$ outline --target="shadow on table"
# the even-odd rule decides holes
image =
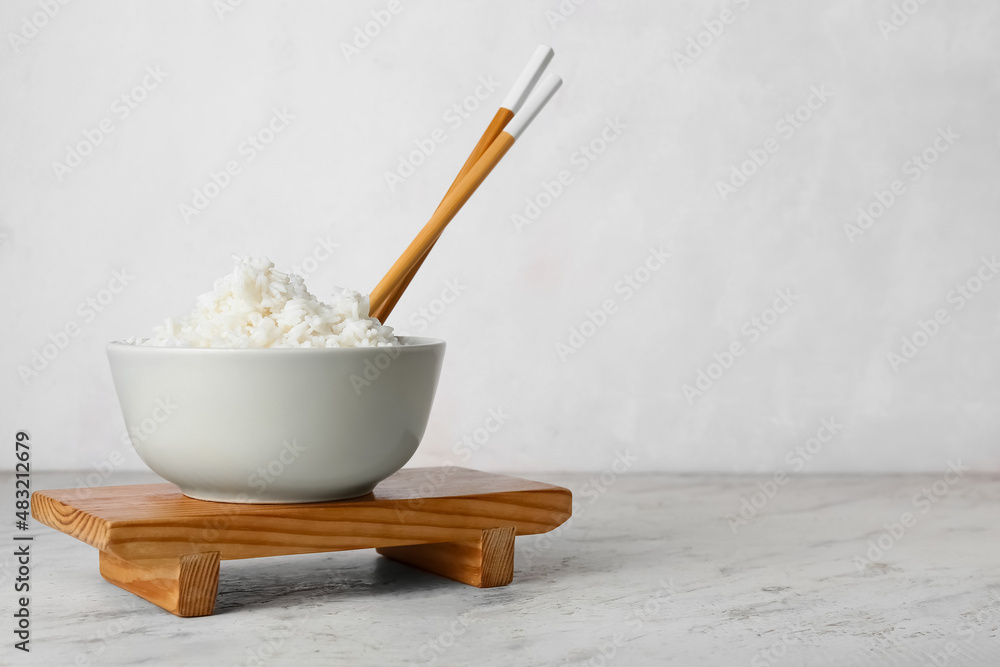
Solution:
[[[391,597],[466,585],[378,556],[373,549],[310,555],[298,555],[221,562],[218,596],[214,614],[218,615],[244,608],[291,606],[358,597],[387,596]]]

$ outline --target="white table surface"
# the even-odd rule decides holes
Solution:
[[[6,549],[0,578],[7,627],[0,664],[77,665],[303,665],[429,664],[448,665],[652,664],[659,665],[1000,665],[1000,527],[1000,478],[965,474],[950,485],[933,476],[793,477],[745,524],[732,529],[726,514],[736,514],[764,477],[637,475],[592,482],[592,475],[525,474],[574,489],[575,517],[551,535],[517,538],[514,582],[508,587],[479,590],[380,558],[373,550],[223,562],[215,616],[180,619],[104,581],[98,573],[98,552],[90,546],[36,523],[33,529],[31,654],[12,649],[13,549]],[[884,553],[870,562],[866,550],[907,511],[914,519]],[[34,474],[34,489],[75,487],[78,474]],[[157,481],[152,475],[115,473],[114,484]],[[0,502],[13,522],[10,491]]]

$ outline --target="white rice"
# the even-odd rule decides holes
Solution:
[[[321,302],[307,290],[301,276],[275,271],[273,262],[265,258],[235,258],[236,266],[232,273],[216,281],[214,291],[199,296],[193,313],[179,319],[168,319],[164,325],[155,328],[153,338],[128,341],[142,345],[176,347],[223,348],[364,347],[401,345],[392,329],[369,317],[369,298],[355,291],[336,288],[330,303]]]

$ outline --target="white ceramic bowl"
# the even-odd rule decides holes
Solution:
[[[425,431],[445,351],[444,340],[400,336],[400,347],[324,349],[246,349],[168,348],[112,343],[108,348],[112,376],[135,451],[153,471],[179,487],[186,496],[213,501],[251,503],[315,502],[355,497],[369,493],[381,481],[399,470],[413,455]]]

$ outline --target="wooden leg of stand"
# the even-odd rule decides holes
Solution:
[[[484,529],[478,539],[468,542],[452,542],[418,545],[378,548],[377,552],[391,559],[480,588],[504,586],[512,582],[515,527]]]
[[[154,559],[135,561],[125,560],[105,552],[100,552],[100,573],[106,580],[178,616],[187,617],[211,615],[214,609],[218,586],[220,554],[216,552],[190,554],[176,558]]]

